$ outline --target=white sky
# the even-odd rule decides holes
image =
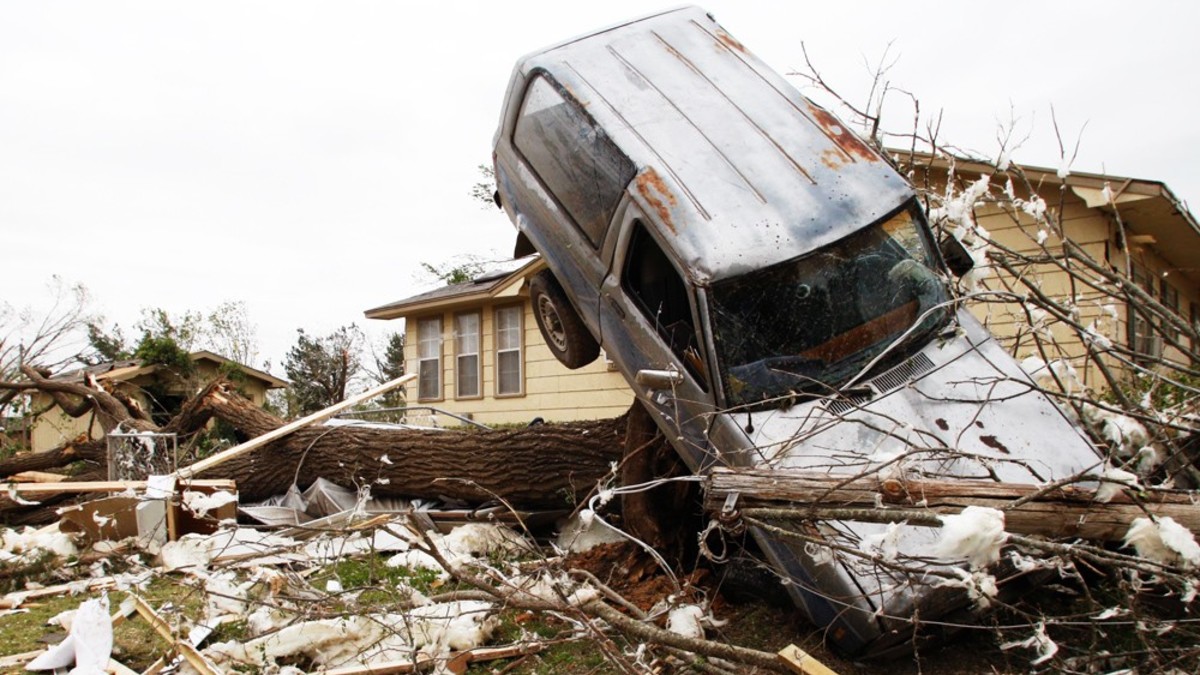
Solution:
[[[501,212],[485,210],[467,194],[486,162],[510,69],[521,54],[581,33],[676,4],[614,0],[595,3],[497,1],[426,4],[367,2],[0,2],[0,299],[19,307],[40,302],[51,274],[88,286],[105,316],[130,330],[143,307],[205,311],[228,299],[245,301],[276,374],[299,326],[316,335],[354,321],[377,334],[400,326],[366,321],[361,312],[429,288],[417,273],[420,262],[440,263],[457,254],[509,255],[515,231]],[[828,82],[854,103],[864,101],[871,80],[867,66],[891,51],[890,83],[919,97],[923,117],[943,111],[942,140],[995,156],[998,124],[1014,119],[1024,146],[1013,157],[1024,164],[1059,166],[1050,108],[1070,146],[1083,131],[1075,169],[1164,181],[1180,198],[1200,204],[1200,134],[1193,120],[1200,105],[1194,70],[1200,65],[1200,4],[1189,2],[765,2],[754,0],[713,0],[703,5],[739,40],[782,73],[803,68],[802,42]],[[890,128],[911,124],[911,105],[891,112]]]

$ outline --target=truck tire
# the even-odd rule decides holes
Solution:
[[[599,345],[583,323],[558,282],[549,270],[543,270],[530,279],[530,294],[534,316],[540,331],[549,349],[560,362],[569,369],[577,369],[593,362],[599,356]]]

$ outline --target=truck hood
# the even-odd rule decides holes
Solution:
[[[732,414],[753,449],[740,463],[763,468],[803,469],[850,476],[884,466],[923,473],[927,477],[989,479],[1012,483],[1039,484],[1096,467],[1100,461],[1098,454],[1061,409],[1037,388],[1026,373],[967,312],[959,311],[959,335],[932,343],[908,360],[866,381],[870,394],[806,402],[788,409]]]

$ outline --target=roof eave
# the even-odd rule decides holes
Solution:
[[[285,388],[289,383],[268,373],[207,350],[199,350],[188,354],[192,361],[207,359],[222,364],[230,364],[239,369],[242,373],[260,380],[266,383],[268,389]]]
[[[482,285],[477,289],[469,290],[463,293],[411,302],[404,300],[364,311],[364,316],[369,319],[389,320],[400,319],[408,316],[448,310],[477,304],[495,299],[514,284],[519,282],[546,267],[544,260],[539,256],[493,283]]]

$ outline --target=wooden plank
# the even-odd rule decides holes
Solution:
[[[1011,484],[976,480],[911,480],[856,478],[787,470],[736,469],[716,468],[710,474],[705,507],[720,512],[728,495],[737,493],[737,509],[782,507],[811,510],[814,520],[830,509],[875,509],[877,498],[881,498],[884,506],[877,511],[885,514],[888,507],[920,511],[933,515],[954,514],[971,505],[991,507],[1005,512],[1006,530],[1015,534],[1073,537],[1105,541],[1122,541],[1133,519],[1151,514],[1170,517],[1193,532],[1200,533],[1200,507],[1193,503],[1194,495],[1189,493],[1145,491],[1139,493],[1140,505],[1121,493],[1107,503],[1094,502],[1095,489],[1065,485],[1013,508],[1012,503],[1044,490],[1043,486]]]
[[[450,672],[463,673],[470,664],[527,655],[540,651],[544,647],[539,643],[509,645],[502,647],[480,648],[459,652],[445,665]],[[435,663],[432,657],[421,655],[415,662],[411,660],[400,660],[361,666],[350,666],[322,671],[323,675],[390,675],[416,672],[427,668]]]
[[[46,652],[46,648],[37,650],[0,657],[0,669],[7,670],[19,668],[23,671],[26,664]]]
[[[471,664],[502,659],[506,659],[538,653],[545,647],[539,642],[515,644],[501,647],[484,647],[460,652],[447,663],[447,669],[454,673],[465,673]]]
[[[780,651],[778,653],[780,663],[793,672],[803,675],[837,675],[837,673],[792,643]]]
[[[357,395],[243,443],[213,455],[189,466],[178,469],[173,475],[183,478],[195,475],[289,435],[299,430],[330,418],[343,411],[417,379],[417,374],[413,373],[392,380],[368,391]]]
[[[34,483],[65,482],[68,478],[68,476],[61,474],[37,471],[25,471],[10,475],[6,480],[10,482],[23,483]]]
[[[366,666],[351,666],[321,671],[326,675],[390,675],[410,673],[414,673],[434,665],[434,660],[432,656],[418,656],[417,661],[409,660],[401,660],[385,662]]]
[[[16,608],[33,599],[83,591],[110,590],[116,587],[115,577],[103,577],[88,580],[86,584],[74,583],[64,584],[38,589],[11,592],[0,598],[0,608]]]
[[[195,647],[185,641],[176,638],[169,624],[160,616],[139,596],[132,596],[138,613],[177,651],[183,656],[186,661],[202,675],[222,675],[221,671],[204,657]]]
[[[83,481],[71,482],[30,483],[10,484],[6,486],[7,492],[21,496],[93,492],[117,493],[129,490],[140,492],[146,489],[148,481]],[[228,479],[196,479],[188,482],[185,486],[208,487],[219,490],[236,490],[236,482]],[[5,490],[0,490],[0,497],[4,496]]]

